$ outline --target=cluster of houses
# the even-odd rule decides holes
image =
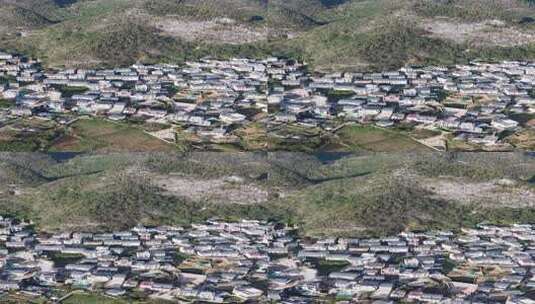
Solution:
[[[377,73],[337,73],[318,75],[308,75],[302,71],[288,72],[268,97],[268,104],[277,105],[280,111],[274,115],[275,119],[282,122],[293,122],[306,126],[333,127],[333,120],[353,121],[365,124],[373,124],[380,127],[406,126],[424,128],[453,134],[456,139],[463,140],[482,145],[493,145],[498,143],[503,131],[513,133],[525,127],[515,117],[528,117],[535,118],[535,63],[516,62],[488,63],[474,62],[468,65],[459,65],[451,67],[406,67],[396,71]]]
[[[77,69],[46,71],[41,68],[39,62],[22,56],[0,53],[0,98],[13,101],[12,107],[0,109],[0,121],[15,116],[34,116],[61,121],[62,114],[98,115],[113,120],[133,119],[181,126],[181,130],[211,141],[230,140],[236,127],[252,122],[261,122],[267,125],[280,124],[296,124],[307,127],[318,127],[328,130],[333,129],[342,122],[354,122],[372,124],[382,127],[406,126],[431,129],[453,134],[455,138],[482,145],[495,145],[506,135],[526,128],[526,122],[517,117],[532,117],[535,113],[535,63],[519,62],[483,63],[479,62],[449,67],[408,67],[395,71],[379,73],[335,73],[327,74],[309,73],[305,65],[296,61],[276,58],[261,60],[245,59],[217,60],[205,59],[180,66],[167,64],[153,65],[136,64],[128,68],[105,69],[101,70]]]
[[[243,124],[261,117],[267,113],[267,92],[269,75],[285,68],[288,62],[274,58],[263,60],[236,59],[228,61],[208,60],[187,63],[182,67],[167,64],[157,65],[147,65],[137,64],[127,68],[105,69],[101,70],[75,69],[44,71],[41,67],[39,61],[20,56],[0,53],[0,98],[13,102],[0,117],[24,117],[35,116],[40,118],[68,122],[64,118],[67,114],[99,116],[116,121],[127,120],[146,121],[156,123],[181,125],[185,131],[213,140],[224,139],[233,126]]]
[[[134,293],[167,300],[197,301],[217,303],[244,302],[311,303],[328,300],[376,301],[380,303],[408,302],[421,303],[532,303],[535,286],[535,276],[531,270],[535,265],[535,225],[494,226],[482,225],[456,233],[444,231],[414,233],[408,232],[389,237],[377,238],[335,238],[312,240],[298,238],[295,229],[281,224],[247,220],[228,222],[213,220],[185,227],[171,226],[150,227],[138,226],[129,230],[104,233],[72,232],[51,235],[33,232],[29,223],[8,218],[0,218],[0,289],[2,293],[21,294],[57,299],[65,290],[80,289],[116,297],[126,297]]]

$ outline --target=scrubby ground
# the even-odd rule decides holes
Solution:
[[[433,196],[438,198],[462,203],[463,204],[478,204],[486,207],[499,208],[511,206],[515,206],[519,208],[533,208],[535,205],[535,193],[531,187],[524,185],[517,185],[516,181],[505,179],[493,180],[485,182],[467,182],[461,179],[441,178],[423,179],[418,182],[425,188],[432,192]]]
[[[305,235],[378,235],[394,233],[405,230],[438,228],[455,229],[485,221],[497,223],[530,222],[535,221],[535,189],[532,182],[535,177],[535,162],[532,156],[518,153],[477,153],[455,154],[417,153],[342,155],[314,155],[298,153],[196,153],[190,154],[160,153],[98,154],[88,155],[0,154],[0,209],[4,215],[18,216],[32,219],[39,229],[50,231],[88,229],[99,230],[128,228],[139,223],[150,225],[173,224],[188,224],[213,217],[231,220],[246,218],[278,220],[298,225]]]
[[[429,31],[431,37],[450,40],[458,44],[464,44],[475,47],[512,47],[533,44],[535,41],[535,35],[532,29],[524,29],[514,26],[507,26],[506,23],[500,20],[487,20],[480,22],[459,22],[458,20],[446,18],[437,18],[433,19],[425,19],[421,21],[421,25],[425,30]]]
[[[0,0],[0,15],[3,21],[0,25],[0,38],[4,47],[41,57],[48,66],[107,66],[127,65],[137,61],[152,62],[179,62],[205,56],[226,57],[238,56],[261,57],[272,55],[288,56],[306,60],[312,67],[323,70],[340,69],[362,70],[367,69],[381,70],[395,68],[410,63],[454,64],[476,58],[492,60],[509,59],[535,59],[535,45],[533,34],[535,27],[535,8],[525,0],[400,0],[349,0],[345,1],[289,0],[285,1],[225,0],[214,1],[194,0],[112,0],[70,1],[64,6],[50,0]]]
[[[9,121],[0,127],[0,151],[23,152],[45,151],[60,152],[64,151],[71,152],[124,152],[171,151],[182,148],[181,146],[167,143],[145,132],[142,127],[120,122],[113,122],[106,120],[83,117],[67,125],[61,125],[53,121],[34,118],[22,118]]]
[[[236,176],[229,176],[225,178],[211,179],[202,179],[173,175],[158,175],[151,178],[152,182],[163,190],[164,194],[183,197],[189,200],[198,201],[207,201],[220,204],[252,204],[265,203],[268,199],[269,192],[252,183],[246,183],[242,177]]]
[[[270,32],[268,28],[257,28],[249,27],[245,25],[237,24],[235,20],[223,18],[218,18],[208,21],[197,21],[175,20],[167,18],[156,20],[154,24],[157,28],[161,30],[163,35],[168,35],[192,42],[209,42],[225,44],[241,44],[267,40]]]

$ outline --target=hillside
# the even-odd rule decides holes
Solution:
[[[297,224],[305,235],[352,235],[387,234],[401,231],[434,228],[455,229],[485,221],[496,223],[531,222],[535,219],[535,190],[532,183],[535,164],[533,158],[523,154],[499,153],[434,154],[430,153],[341,155],[331,154],[310,155],[298,153],[203,153],[185,154],[157,153],[103,154],[2,154],[0,161],[1,197],[0,204],[3,215],[12,215],[32,219],[40,229],[49,231],[87,229],[100,230],[125,228],[137,224],[187,224],[218,216],[230,220],[242,218],[270,219]],[[489,169],[488,163],[498,164]]]
[[[45,27],[37,26],[20,18],[24,27],[8,26],[12,31],[5,34],[3,39],[7,47],[43,58],[50,65],[56,66],[103,65],[126,65],[138,60],[147,61],[170,61],[174,62],[207,55],[220,56],[240,55],[247,56],[267,56],[269,48],[262,45],[274,37],[286,35],[292,32],[309,28],[317,23],[309,16],[295,10],[299,1],[290,1],[283,5],[275,4],[264,5],[261,1],[245,0],[219,1],[178,1],[166,0],[160,1],[138,0],[131,1],[117,0],[106,1],[97,0],[93,1],[79,1],[63,7],[57,5],[54,9],[61,16],[61,20]],[[316,5],[308,4],[300,8],[309,13],[316,11],[312,6],[323,6],[319,1]]]
[[[530,221],[529,217],[533,216],[533,188],[521,186],[534,171],[533,161],[518,154],[507,154],[495,155],[483,153],[465,154],[392,154],[344,158],[333,165],[344,169],[343,178],[334,178],[294,193],[274,203],[281,208],[286,208],[294,221],[300,223],[304,231],[312,235],[390,234],[405,230],[420,230],[441,228],[454,229],[464,226],[470,226],[482,221],[488,221],[496,223],[507,223],[511,221]],[[493,168],[489,168],[484,163],[498,164]]]
[[[51,24],[52,22],[40,15],[28,9],[13,5],[6,5],[2,7],[1,14],[2,22],[0,30],[1,32],[8,31],[14,29],[27,27],[32,28],[38,28],[46,26]]]
[[[433,0],[411,1],[382,1],[352,1],[327,13],[327,25],[315,29],[298,38],[305,56],[315,65],[328,68],[337,67],[367,67],[371,65],[378,69],[393,68],[405,63],[449,64],[473,58],[494,59],[507,58],[533,58],[533,45],[535,41],[532,33],[533,23],[529,21],[535,10],[521,1],[443,1]]]
[[[205,56],[221,57],[282,55],[300,58],[321,69],[379,69],[392,68],[409,63],[449,64],[475,58],[490,59],[535,59],[535,8],[527,0],[470,0],[466,1],[420,0],[393,1],[389,0],[306,1],[302,0],[276,1],[240,0],[203,1],[183,0],[141,0],[41,1],[25,0],[21,1],[1,0],[0,16],[7,16],[0,30],[3,47],[41,57],[50,66],[79,66],[124,65],[137,61],[164,61],[175,62]]]

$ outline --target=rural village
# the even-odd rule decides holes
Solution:
[[[0,304],[313,304],[535,304],[535,0],[0,0],[0,291]]]
[[[151,227],[137,226],[129,230],[104,233],[87,233],[81,232],[50,234],[36,233],[30,223],[9,218],[0,218],[0,288],[4,294],[9,294],[20,299],[28,299],[44,296],[57,302],[81,292],[99,293],[108,297],[148,297],[168,300],[197,301],[217,303],[230,302],[247,302],[308,303],[331,299],[381,303],[407,302],[432,303],[533,303],[529,296],[535,289],[535,277],[531,270],[534,266],[535,225],[496,226],[481,225],[473,229],[463,229],[456,233],[448,231],[405,232],[389,237],[360,239],[356,238],[298,239],[295,228],[278,223],[242,220],[238,222],[209,221],[188,227],[168,226]]]
[[[434,135],[422,140],[423,144],[438,150],[446,150],[445,137],[483,147],[501,146],[505,137],[534,128],[535,102],[535,63],[519,62],[486,63],[480,62],[450,67],[408,67],[395,71],[379,73],[334,73],[328,74],[308,73],[306,65],[293,60],[270,58],[264,60],[236,59],[225,61],[208,59],[187,63],[182,66],[165,64],[153,65],[136,64],[128,68],[93,70],[87,69],[43,70],[40,61],[17,55],[0,53],[0,125],[21,117],[31,117],[67,124],[81,116],[98,116],[114,121],[138,121],[171,126],[152,132],[152,135],[169,142],[176,141],[178,134],[189,134],[202,142],[215,142],[228,143],[236,141],[235,129],[252,123],[259,124],[269,131],[272,126],[295,125],[305,128],[318,128],[327,132],[336,131],[341,125],[353,123],[371,125],[381,128],[430,130]]]

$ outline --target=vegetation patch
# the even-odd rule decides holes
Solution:
[[[479,21],[497,19],[512,22],[518,22],[523,16],[530,15],[534,12],[530,9],[528,1],[486,0],[487,1],[467,0],[437,1],[432,0],[420,0],[415,2],[414,9],[419,14],[428,17],[434,17],[439,16],[455,18],[466,21]]]
[[[370,126],[348,125],[339,130],[336,134],[341,145],[346,146],[348,151],[356,151],[363,150],[367,151],[386,152],[415,151],[426,151],[428,148],[398,132],[376,128],[377,127]]]
[[[76,293],[61,302],[67,304],[124,304],[128,302],[122,300],[109,297],[102,296],[94,294]]]
[[[57,88],[56,89],[60,91],[63,98],[70,98],[75,95],[80,94],[82,94],[90,90],[86,87],[69,86],[65,85],[59,85],[55,87]]]
[[[128,65],[137,62],[179,62],[209,56],[222,58],[245,57],[287,56],[305,60],[317,69],[380,70],[395,68],[408,64],[453,64],[474,59],[535,59],[533,43],[528,36],[506,33],[531,33],[533,25],[528,21],[535,17],[535,9],[523,0],[464,1],[406,0],[401,1],[373,0],[308,1],[298,0],[261,2],[248,0],[194,1],[148,0],[128,1],[122,0],[61,2],[49,1],[22,0],[15,15],[6,8],[1,8],[0,13],[8,22],[5,35],[0,34],[6,48],[41,58],[49,66],[91,67]],[[522,45],[494,43],[479,46],[454,42],[444,36],[431,37],[426,29],[426,19],[434,20],[439,17],[452,19],[454,24],[475,22],[500,21],[504,25],[486,28],[481,32],[505,33],[502,38],[522,40]],[[196,36],[187,39],[170,31],[174,24],[179,31]],[[214,24],[214,35],[206,36],[205,23]],[[32,35],[19,35],[19,24],[32,31]]]
[[[0,108],[9,108],[13,106],[13,102],[11,101],[10,101],[3,99],[0,98]]]
[[[70,126],[66,135],[62,137],[51,147],[50,151],[69,151],[73,152],[86,151],[167,151],[173,150],[173,146],[162,141],[147,134],[142,130],[128,124],[111,122],[99,119],[94,119],[80,119]]]
[[[298,225],[303,235],[320,236],[392,235],[404,230],[456,229],[487,221],[495,223],[527,223],[535,221],[535,210],[531,202],[533,188],[532,183],[535,163],[529,155],[510,153],[379,153],[336,156],[331,157],[283,152],[257,153],[150,153],[80,155],[64,160],[56,160],[50,156],[37,154],[12,154],[0,155],[0,176],[4,182],[0,186],[0,208],[3,214],[33,220],[38,230],[52,231],[63,230],[92,230],[96,231],[126,229],[137,224],[154,225],[187,225],[215,217],[230,221],[246,218],[277,221]],[[174,193],[164,189],[155,178],[164,181],[192,179],[205,184],[217,179],[252,185],[267,192],[267,200],[237,204],[232,198],[223,202],[210,198],[211,189],[197,188],[207,193],[201,198]],[[486,191],[487,184],[500,191],[500,204],[484,204],[472,200],[472,195],[451,197],[447,195],[446,183],[452,181],[467,189]],[[198,184],[190,183],[187,187],[196,188]]]
[[[68,264],[73,264],[79,261],[84,258],[84,256],[80,254],[57,253],[56,253],[51,253],[49,258],[53,261],[55,266],[58,267],[63,267]]]
[[[16,119],[18,120],[9,121],[6,126],[0,129],[0,151],[25,152],[46,151],[53,141],[62,134],[62,130],[55,127],[53,123],[48,122],[35,119]]]

